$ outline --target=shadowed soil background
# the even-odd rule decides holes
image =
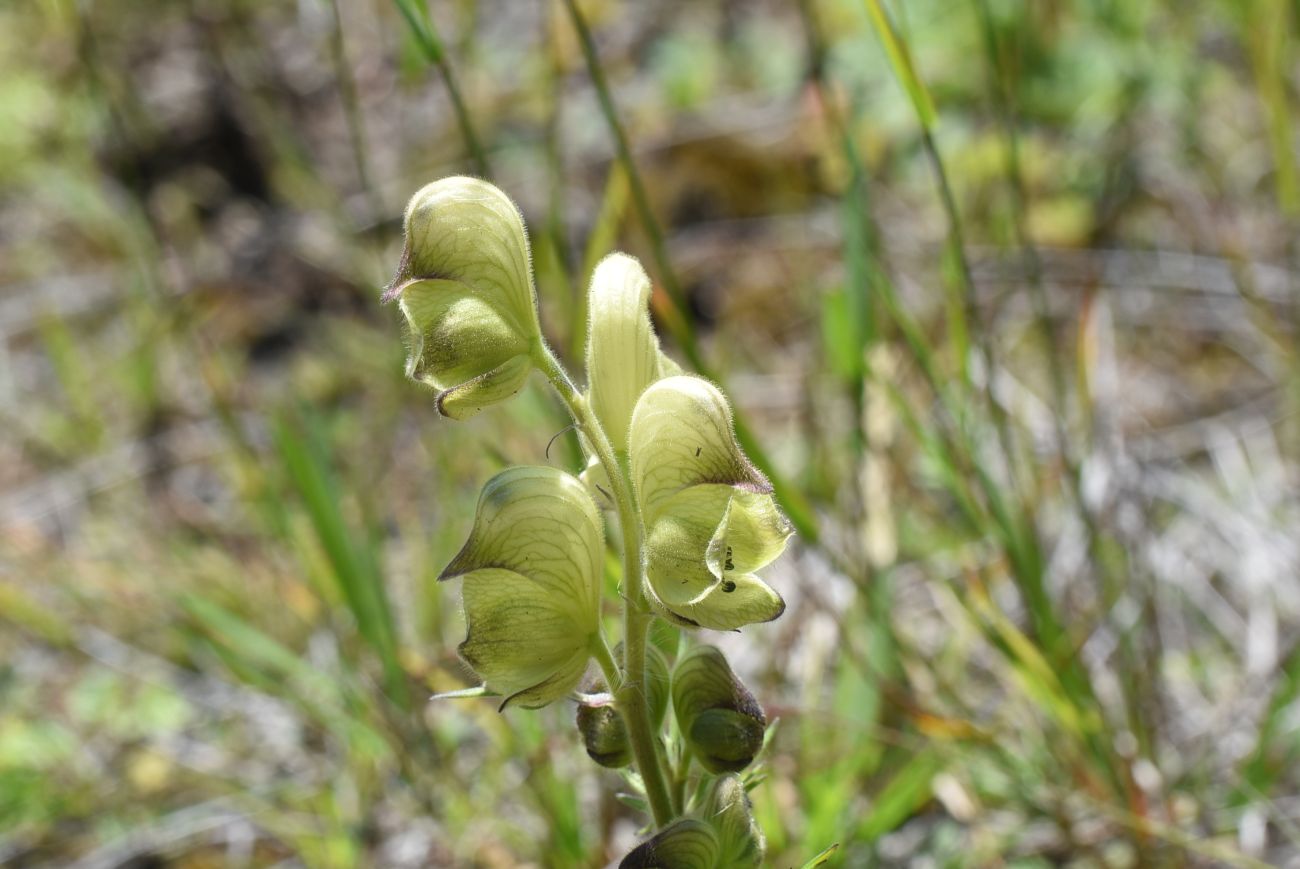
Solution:
[[[467,534],[481,483],[508,463],[581,467],[563,412],[537,377],[517,399],[461,425],[437,418],[430,393],[404,379],[400,315],[378,299],[399,258],[401,209],[423,183],[454,172],[487,175],[519,203],[529,225],[545,332],[565,359],[581,360],[586,284],[595,261],[612,247],[638,255],[656,282],[652,304],[670,356],[723,383],[800,536],[766,575],[790,605],[782,619],[719,640],[778,726],[753,798],[773,867],[797,866],[838,842],[828,866],[989,867],[1300,866],[1300,182],[1296,150],[1300,4],[1292,0],[719,0],[688,2],[465,0],[33,0],[0,4],[0,865],[28,867],[605,867],[633,846],[638,815],[616,799],[623,782],[584,756],[569,703],[500,715],[490,700],[427,701],[467,683],[457,591],[433,581]]]

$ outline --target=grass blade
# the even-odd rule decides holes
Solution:
[[[407,23],[416,43],[428,62],[436,67],[446,87],[463,138],[477,174],[484,178],[491,178],[491,172],[489,162],[475,130],[455,76],[436,28],[423,3],[412,0],[393,0]]]
[[[371,544],[349,528],[340,508],[343,492],[333,474],[320,431],[308,417],[307,431],[302,437],[282,419],[276,426],[274,433],[277,449],[290,483],[306,509],[317,538],[328,559],[339,593],[354,618],[360,633],[379,656],[385,673],[385,684],[389,697],[405,709],[410,703],[405,678],[399,659],[396,631],[377,555]]]

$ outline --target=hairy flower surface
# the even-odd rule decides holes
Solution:
[[[713,825],[718,836],[720,853],[717,866],[732,869],[749,869],[761,866],[765,852],[765,838],[753,815],[751,803],[741,779],[734,775],[726,775],[716,780],[700,814]]]
[[[397,299],[409,326],[410,348],[406,374],[438,390],[437,407],[442,415],[461,420],[520,391],[533,367],[530,353],[540,334],[527,235],[518,209],[502,191],[484,180],[458,176],[437,180],[418,191],[409,203],[405,217],[406,243],[401,263],[385,299]]]
[[[662,378],[680,373],[680,367],[662,352],[649,315],[648,305],[651,293],[651,281],[638,261],[627,254],[613,253],[603,259],[594,270],[589,291],[589,314],[590,330],[586,347],[587,399],[617,455],[626,455],[632,415],[638,399],[648,386]],[[602,494],[611,490],[605,469],[594,455],[581,477],[607,506],[613,506]]]
[[[651,601],[663,616],[680,625],[726,630],[777,618],[784,610],[784,600],[754,573],[781,555],[793,529],[776,504],[769,481],[746,459],[735,438],[730,408],[724,396],[713,384],[696,376],[674,376],[657,381],[643,392],[636,405],[628,438],[632,478],[638,490],[646,534],[647,576]]]
[[[590,330],[586,360],[589,400],[617,454],[628,450],[628,435],[635,404],[647,387],[661,378],[681,373],[680,367],[662,353],[649,316],[648,304],[651,293],[651,282],[638,260],[625,254],[615,253],[604,258],[594,270],[589,293]]]
[[[511,705],[539,708],[574,691],[589,661],[591,640],[598,632],[598,610],[604,551],[602,521],[587,491],[575,477],[553,468],[520,466],[506,470],[488,481],[482,493],[470,538],[439,579],[461,578],[468,633],[459,653],[490,690],[506,696],[501,708]]]

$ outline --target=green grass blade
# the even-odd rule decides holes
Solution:
[[[339,593],[352,615],[361,634],[379,656],[385,672],[385,685],[390,698],[404,708],[410,703],[405,678],[399,659],[396,630],[376,551],[368,539],[349,528],[340,507],[344,494],[332,472],[328,454],[318,427],[309,418],[306,433],[301,436],[283,419],[276,424],[274,433],[277,450],[291,486],[302,501],[318,540],[328,559]]]
[[[880,0],[863,0],[871,23],[883,46],[892,69],[905,90],[924,129],[933,130],[937,117],[933,103],[927,90],[917,73],[906,43],[901,39]]]
[[[210,648],[236,676],[260,689],[292,702],[354,747],[376,757],[387,751],[385,738],[369,724],[348,710],[356,706],[340,683],[313,667],[294,652],[236,614],[213,602],[191,593],[180,598],[181,605],[210,639]]]
[[[446,87],[465,144],[474,165],[474,171],[483,178],[491,178],[490,164],[476,132],[469,112],[433,21],[423,3],[415,0],[394,0],[419,48],[428,62],[436,67]]]
[[[923,750],[912,757],[888,782],[873,801],[872,810],[858,829],[858,835],[868,841],[874,841],[906,820],[930,798],[932,778],[944,767],[943,758],[935,751]]]
[[[839,850],[840,845],[835,843],[820,852],[802,866],[801,869],[814,869],[829,862],[834,855]]]
[[[198,595],[187,595],[179,601],[188,614],[218,643],[226,649],[234,652],[238,661],[260,677],[271,676],[286,680],[311,695],[331,704],[341,702],[337,686],[326,676],[312,667],[294,652],[229,610]]]

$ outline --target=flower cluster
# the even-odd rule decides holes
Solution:
[[[682,370],[662,352],[650,318],[651,281],[636,259],[616,252],[599,263],[591,279],[585,393],[573,388],[541,336],[526,230],[518,209],[497,187],[475,178],[451,177],[429,184],[414,196],[405,214],[406,242],[398,272],[384,297],[396,300],[409,328],[408,375],[434,388],[438,413],[461,420],[520,391],[535,368],[548,376],[572,413],[590,462],[579,478],[550,467],[515,467],[498,474],[484,486],[468,541],[439,578],[461,580],[468,633],[459,653],[490,693],[504,697],[501,706],[541,707],[568,696],[578,696],[577,724],[589,756],[605,767],[637,765],[659,830],[625,859],[623,866],[708,867],[760,865],[764,846],[740,777],[762,748],[767,722],[759,705],[715,647],[690,645],[671,666],[638,629],[643,608],[682,629],[731,630],[777,618],[785,601],[755,573],[781,555],[792,532],[765,477],[747,460],[735,437],[730,405],[716,385]],[[600,507],[616,512],[629,553],[624,581],[630,648],[611,654],[602,632],[601,594],[606,542]],[[671,703],[675,738],[666,748],[688,766],[692,758],[701,767],[698,805],[663,794],[660,733]],[[601,666],[603,679],[586,676],[593,657]]]

